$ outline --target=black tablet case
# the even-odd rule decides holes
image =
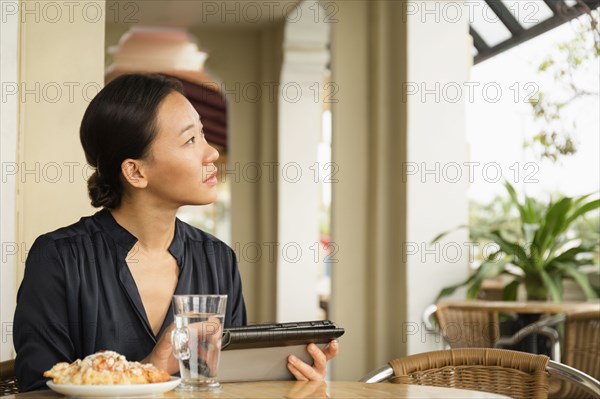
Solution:
[[[287,370],[287,359],[289,355],[294,355],[308,364],[312,364],[312,358],[305,349],[308,344],[312,342],[323,350],[331,340],[336,339],[344,334],[344,329],[336,326],[333,322],[327,320],[302,322],[252,325],[226,329],[223,334],[221,359],[217,378],[222,382],[246,381],[283,380],[293,379],[293,375]]]

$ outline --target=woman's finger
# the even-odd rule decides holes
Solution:
[[[313,365],[312,369],[323,377],[325,376],[326,372],[326,367],[327,359],[325,353],[318,347],[314,344],[310,343],[307,348],[309,353],[313,359]]]
[[[287,365],[288,369],[298,381],[308,381],[308,377],[307,379],[292,363],[288,363]]]
[[[339,349],[339,342],[336,340],[332,340],[326,348],[325,347],[324,353],[326,357],[327,362],[328,361],[335,357],[338,353]]]
[[[298,371],[308,380],[324,380],[324,375],[318,373],[314,368],[292,355],[287,359],[295,368]]]

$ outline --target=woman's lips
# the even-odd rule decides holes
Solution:
[[[218,182],[217,176],[217,172],[215,170],[215,172],[211,174],[208,178],[204,180],[204,183],[212,186],[216,185]]]

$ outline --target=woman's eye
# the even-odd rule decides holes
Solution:
[[[196,138],[197,137],[193,136],[186,142],[186,144],[190,144],[195,142]]]

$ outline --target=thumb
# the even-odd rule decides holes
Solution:
[[[175,327],[174,323],[173,322],[172,324],[168,326],[160,337],[157,343],[156,347],[161,350],[170,350],[171,348],[171,334]]]

